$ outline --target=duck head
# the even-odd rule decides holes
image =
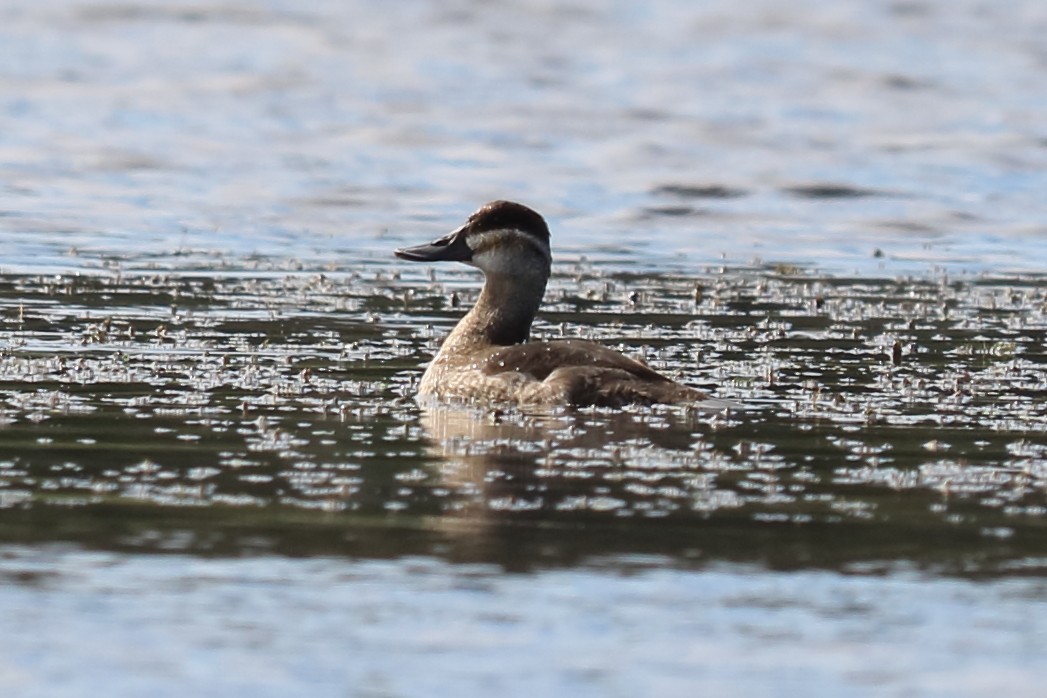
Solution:
[[[551,261],[549,229],[542,216],[532,209],[521,204],[507,201],[493,201],[482,206],[467,219],[466,223],[446,236],[427,244],[394,250],[395,255],[403,260],[424,262],[443,261],[459,261],[478,268],[488,274],[530,274],[544,270],[544,276],[548,276]]]

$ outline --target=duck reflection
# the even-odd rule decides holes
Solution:
[[[544,523],[590,521],[594,518],[655,518],[694,514],[709,497],[729,456],[714,447],[708,436],[726,424],[726,416],[669,408],[644,408],[633,411],[493,411],[441,405],[423,408],[421,421],[431,441],[428,451],[437,458],[442,487],[453,493],[444,512],[443,524],[460,525],[463,518],[477,524],[541,518]]]

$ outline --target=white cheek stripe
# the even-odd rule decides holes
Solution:
[[[494,272],[507,272],[518,267],[520,260],[520,254],[513,251],[520,240],[525,241],[531,248],[540,253],[547,263],[551,263],[551,254],[549,249],[533,236],[513,229],[487,231],[467,237],[467,242],[472,249],[485,248],[481,252],[473,254],[473,264],[482,269]]]

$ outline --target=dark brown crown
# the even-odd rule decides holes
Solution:
[[[470,216],[465,227],[466,234],[485,232],[489,231],[514,229],[530,235],[548,245],[550,235],[548,227],[542,216],[532,209],[519,203],[501,200],[486,203]]]

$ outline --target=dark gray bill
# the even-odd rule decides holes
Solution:
[[[399,258],[411,261],[454,261],[469,262],[472,257],[472,251],[466,242],[463,229],[459,229],[431,243],[417,246],[397,249],[393,252]]]

